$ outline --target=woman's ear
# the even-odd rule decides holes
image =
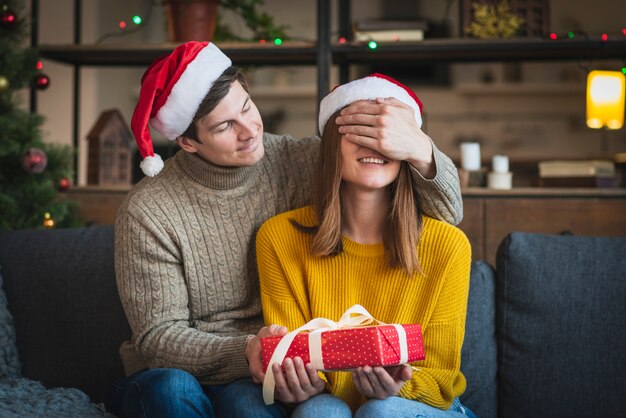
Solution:
[[[184,136],[179,136],[176,140],[177,144],[184,150],[189,153],[193,153],[197,152],[197,150],[196,146],[197,142],[188,138]]]

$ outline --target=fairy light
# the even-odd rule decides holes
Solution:
[[[339,43],[341,44],[345,44],[346,42],[346,38],[344,37],[340,37],[339,39]]]
[[[127,25],[125,21],[120,21],[118,24],[119,28],[123,30],[124,29],[128,26]]]
[[[143,21],[141,17],[137,15],[136,15],[134,16],[133,16],[132,20],[136,25],[140,25],[142,22]]]
[[[368,47],[373,50],[377,48],[378,46],[378,45],[375,41],[372,41],[368,42]]]
[[[277,45],[277,46],[282,44],[282,42],[283,42],[281,38],[276,38],[274,41],[275,45]]]
[[[550,33],[549,37],[550,37],[551,40],[556,40],[558,39],[558,35],[555,33]]]

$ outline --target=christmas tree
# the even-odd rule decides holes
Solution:
[[[74,204],[62,198],[59,192],[68,188],[72,174],[72,153],[69,146],[47,144],[42,141],[40,129],[43,120],[40,115],[25,110],[20,101],[19,91],[32,86],[43,91],[48,85],[50,80],[43,72],[35,50],[24,47],[28,31],[28,22],[24,17],[24,0],[0,0],[0,230],[64,227],[77,226]]]

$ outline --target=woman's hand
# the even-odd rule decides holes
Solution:
[[[380,367],[373,367],[368,366],[360,367],[352,373],[353,380],[358,391],[362,394],[368,397],[383,400],[391,396],[397,395],[405,382],[411,378],[412,374],[412,370],[410,366],[406,365],[398,365],[400,366]]]
[[[278,364],[273,364],[272,370],[275,378],[275,398],[282,402],[295,404],[300,403],[322,392],[325,387],[325,382],[321,379],[313,366],[309,363],[305,364],[299,356],[292,359],[288,358],[283,361],[283,368]]]

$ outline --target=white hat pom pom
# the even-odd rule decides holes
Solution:
[[[143,159],[141,163],[140,162],[140,167],[143,172],[146,176],[153,177],[157,175],[161,171],[164,166],[164,163],[160,155],[156,154],[153,156],[149,156]]]

